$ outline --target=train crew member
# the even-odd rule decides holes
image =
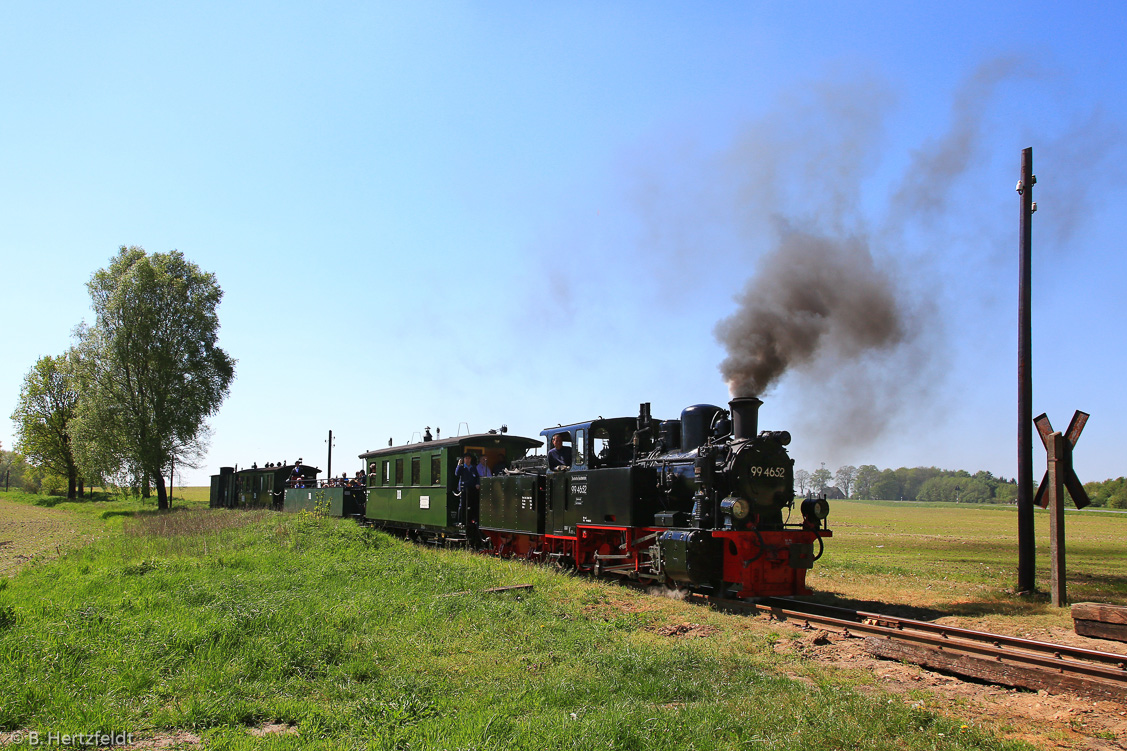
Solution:
[[[476,467],[479,477],[491,477],[493,474],[489,467],[484,454],[480,458],[474,457],[477,460]]]
[[[563,445],[563,436],[560,432],[552,437],[551,442],[552,448],[548,454],[548,460],[549,468],[555,471],[561,471],[569,469],[571,464],[571,447]]]
[[[459,503],[458,516],[460,526],[474,523],[476,519],[472,518],[474,508],[476,508],[477,494],[480,483],[476,468],[472,464],[473,456],[469,451],[463,455],[463,462],[455,469],[455,474],[458,484]]]
[[[304,487],[302,470],[302,460],[299,458],[296,462],[291,473],[291,484],[293,487],[302,488]]]

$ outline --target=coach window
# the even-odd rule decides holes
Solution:
[[[573,450],[573,466],[582,467],[586,466],[586,451],[585,434],[586,432],[583,428],[576,430],[576,438]]]
[[[415,456],[411,458],[411,485],[416,486],[421,485],[421,456]]]
[[[403,459],[398,457],[395,461],[395,485],[403,485],[404,473]]]
[[[441,485],[441,454],[431,454],[431,466],[430,485]]]

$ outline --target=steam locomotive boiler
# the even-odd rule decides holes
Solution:
[[[749,597],[809,594],[804,575],[822,551],[823,539],[832,535],[825,522],[829,507],[824,499],[805,499],[794,522],[789,519],[794,508],[793,463],[786,450],[791,436],[784,431],[758,431],[759,398],[748,397],[731,400],[728,411],[714,405],[694,405],[684,410],[678,420],[654,420],[648,403],[642,404],[637,418],[608,418],[542,430],[549,445],[560,446],[553,461],[542,455],[516,459],[506,473],[481,479],[480,508],[467,533],[492,554],[547,561],[599,575],[618,575],[645,582],[670,583],[725,596]]]

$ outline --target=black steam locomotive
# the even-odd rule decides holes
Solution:
[[[430,539],[464,540],[496,555],[554,562],[583,571],[685,586],[738,597],[806,595],[805,572],[822,552],[828,506],[823,498],[804,500],[794,521],[793,461],[785,450],[791,435],[782,431],[757,431],[759,400],[752,397],[732,400],[729,411],[709,404],[687,407],[678,420],[655,420],[644,403],[637,418],[604,418],[542,430],[547,445],[562,445],[553,467],[544,454],[528,456],[527,451],[542,442],[499,432],[389,448],[360,455],[368,465],[368,498],[364,517],[374,524]],[[471,494],[467,519],[459,520],[457,487],[451,480],[458,460],[469,452],[482,473],[478,494]]]

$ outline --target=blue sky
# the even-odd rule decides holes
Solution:
[[[1092,413],[1075,458],[1082,481],[1123,476],[1125,268],[1121,217],[1126,192],[1114,169],[1123,156],[1127,74],[1119,4],[1001,3],[412,3],[6,3],[0,6],[0,246],[4,272],[0,390],[13,410],[23,376],[39,356],[64,352],[75,324],[91,317],[85,283],[124,244],[181,252],[217,277],[224,291],[221,344],[238,362],[236,383],[217,416],[207,465],[183,473],[183,483],[202,484],[219,465],[303,458],[324,467],[327,431],[335,432],[334,471],[358,468],[357,453],[439,426],[444,435],[508,425],[518,435],[596,416],[633,415],[643,400],[664,418],[693,403],[727,401],[716,324],[737,312],[736,297],[771,265],[876,278],[896,300],[901,338],[875,350],[845,347],[833,328],[811,361],[794,365],[765,391],[760,427],[791,430],[798,467],[931,465],[1016,474],[1017,183],[1021,148],[1033,146],[1039,209],[1034,222],[1034,407],[1063,429],[1075,408]],[[860,251],[863,264],[795,256],[786,239],[797,235]],[[0,442],[11,449],[14,429],[0,420]]]

